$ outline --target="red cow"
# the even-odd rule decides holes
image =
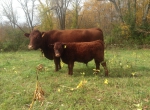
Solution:
[[[61,57],[62,61],[67,64],[68,64],[68,70],[69,68],[68,74],[71,75],[73,74],[73,69],[74,63],[75,61],[80,62],[86,63],[86,64],[93,59],[94,59],[96,66],[96,70],[99,70],[100,68],[100,62],[103,67],[104,67],[105,71],[105,76],[108,76],[108,71],[106,66],[106,62],[104,62],[104,45],[103,41],[99,40],[95,40],[97,41],[85,42],[80,42],[68,43],[64,43],[58,42],[54,43],[54,49],[55,57]]]
[[[30,38],[30,42],[28,46],[29,49],[35,49],[35,50],[40,48],[44,54],[45,57],[51,60],[54,59],[55,67],[56,72],[57,71],[61,68],[60,63],[60,58],[57,58],[53,56],[54,54],[52,53],[54,53],[53,49],[49,49],[48,45],[50,44],[54,44],[56,42],[88,42],[96,40],[102,40],[103,42],[103,33],[101,29],[97,28],[94,28],[90,29],[81,29],[65,30],[53,30],[45,32],[41,32],[38,30],[34,30],[29,34],[30,33],[25,33],[25,36]]]

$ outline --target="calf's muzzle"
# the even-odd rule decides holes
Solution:
[[[60,57],[60,54],[56,53],[55,56],[56,57]]]

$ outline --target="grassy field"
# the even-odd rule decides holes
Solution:
[[[42,105],[38,100],[34,102],[32,109],[35,110],[150,110],[150,50],[143,50],[145,49],[137,50],[110,49],[105,51],[105,59],[107,63],[109,71],[109,77],[104,77],[103,67],[98,75],[93,74],[93,70],[95,67],[94,61],[89,62],[87,66],[81,63],[75,63],[73,76],[68,76],[67,71],[67,65],[63,64],[63,68],[57,72],[54,71],[54,65],[53,61],[47,60],[46,58],[42,57],[39,51],[31,51],[7,52],[9,53],[0,52],[0,110],[27,110],[32,102],[32,101],[36,87],[36,67],[40,64],[42,64],[44,68],[43,71],[39,72],[39,81],[43,90],[45,93],[45,98]]]

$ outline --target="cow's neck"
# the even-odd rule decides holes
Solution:
[[[43,55],[47,54],[48,46],[46,38],[43,38],[41,42],[42,42],[42,46],[41,44],[40,48],[43,52],[45,54]]]
[[[51,60],[53,59],[53,55],[52,52],[53,54],[53,49],[50,49],[49,46],[48,36],[44,36],[44,38],[42,40],[42,46],[40,48],[42,51],[45,57]]]
[[[46,47],[42,47],[40,48],[45,56],[48,54],[48,48]]]
[[[47,47],[43,48],[41,48],[42,52],[46,58],[52,60],[53,59],[53,55],[51,50]]]

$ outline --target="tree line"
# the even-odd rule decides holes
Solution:
[[[98,27],[102,29],[104,33],[106,44],[110,45],[111,44],[125,44],[134,43],[138,45],[150,44],[150,0],[10,0],[6,1],[2,0],[1,8],[2,12],[1,16],[5,16],[7,19],[7,21],[2,21],[0,25],[0,49],[5,50],[12,50],[25,49],[28,42],[28,40],[23,37],[25,32],[30,32],[34,29],[38,29],[41,31],[46,31],[56,29],[62,29],[60,30],[69,29],[89,28]],[[19,22],[19,14],[13,5],[16,1],[19,5],[21,11],[22,10],[24,14],[24,22]]]

